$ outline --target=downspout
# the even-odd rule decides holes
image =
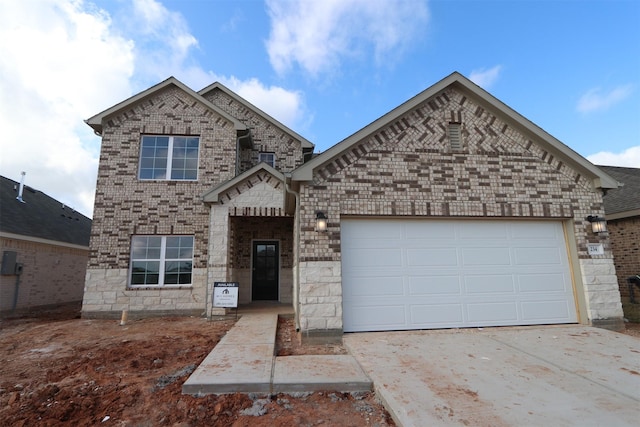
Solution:
[[[296,276],[294,282],[297,288],[296,293],[295,305],[296,305],[294,312],[295,313],[294,318],[296,332],[300,332],[300,321],[299,317],[300,309],[300,236],[300,216],[299,207],[300,209],[299,193],[291,189],[287,180],[286,175],[283,181],[286,192],[293,195],[295,200],[295,216],[294,223],[298,222],[297,227],[294,227],[296,235],[293,237],[296,243],[295,258],[296,263],[295,274]]]

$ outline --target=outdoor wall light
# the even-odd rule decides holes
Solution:
[[[327,218],[325,214],[321,211],[317,211],[316,214],[316,231],[320,232],[324,232],[327,231]]]
[[[593,233],[600,233],[605,232],[607,231],[606,222],[605,218],[599,217],[596,215],[590,215],[585,219],[591,223]]]

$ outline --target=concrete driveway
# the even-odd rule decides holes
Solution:
[[[468,425],[473,426],[640,426],[640,339],[597,328],[570,325],[560,326],[365,333],[345,334],[344,343],[373,381],[377,393],[398,424],[404,426]]]

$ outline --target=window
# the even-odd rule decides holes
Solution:
[[[258,162],[264,162],[271,166],[275,168],[275,153],[271,152],[260,152]]]
[[[194,240],[192,236],[133,236],[131,246],[131,270],[130,285],[134,287],[143,286],[170,286],[191,285],[193,257],[193,250]]]
[[[142,137],[139,171],[139,179],[144,180],[196,180],[197,176],[199,145],[199,137],[157,136],[152,136],[146,135]]]

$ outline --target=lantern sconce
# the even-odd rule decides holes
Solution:
[[[599,234],[598,233],[606,232],[607,231],[606,222],[605,218],[600,217],[596,215],[590,215],[585,219],[591,223],[593,233]]]
[[[326,232],[327,230],[327,221],[328,219],[325,214],[321,211],[317,211],[316,214],[316,231],[319,232]]]

